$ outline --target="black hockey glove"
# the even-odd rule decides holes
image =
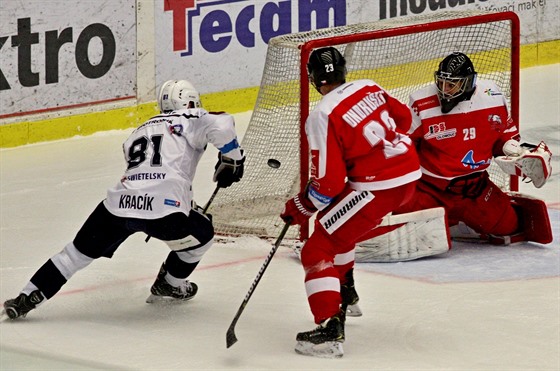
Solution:
[[[215,172],[213,178],[214,182],[216,182],[220,188],[226,188],[230,186],[235,182],[239,182],[243,176],[245,156],[244,156],[239,160],[235,160],[223,155],[220,151],[218,154],[218,161],[215,166]]]

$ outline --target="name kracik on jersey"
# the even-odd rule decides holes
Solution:
[[[131,209],[151,211],[153,210],[152,205],[154,197],[146,195],[135,196],[129,195],[121,195],[119,202],[119,209]]]

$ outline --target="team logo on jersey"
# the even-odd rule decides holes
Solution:
[[[475,151],[471,150],[466,154],[461,161],[461,162],[465,167],[469,167],[472,169],[476,169],[483,165],[489,165],[491,160],[492,159],[477,161],[474,160],[474,152]]]
[[[491,129],[496,131],[499,132],[503,131],[505,128],[505,126],[501,119],[499,115],[489,115],[488,117],[488,121],[490,124]]]
[[[180,201],[168,199],[165,199],[164,202],[165,205],[177,207],[177,208],[180,207],[181,204]]]
[[[181,136],[184,129],[182,124],[174,124],[169,126],[169,130],[171,134],[175,134],[179,136]]]
[[[489,96],[495,96],[502,95],[502,93],[497,91],[495,91],[490,88],[484,90],[484,94],[488,95]]]
[[[451,129],[446,129],[446,126],[445,122],[440,122],[440,123],[428,126],[428,133],[425,134],[424,137],[427,140],[434,138],[441,140],[451,138],[456,136],[457,131],[455,128]]]

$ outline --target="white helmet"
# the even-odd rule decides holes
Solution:
[[[167,112],[180,109],[189,108],[197,108],[201,107],[200,98],[199,93],[189,81],[185,80],[168,80],[161,87],[158,99],[158,105],[161,112]]]

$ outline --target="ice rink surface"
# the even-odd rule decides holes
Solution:
[[[540,191],[525,183],[520,191],[547,201],[554,230],[554,242],[548,245],[525,244],[502,247],[456,243],[448,254],[405,263],[357,264],[355,273],[363,317],[347,319],[343,359],[321,359],[297,355],[294,350],[296,332],[314,329],[304,290],[302,269],[290,248],[280,247],[236,326],[238,342],[226,350],[225,333],[271,247],[271,242],[249,237],[240,238],[234,243],[217,243],[208,253],[190,278],[200,286],[196,299],[179,305],[146,305],[149,289],[168,250],[163,242],[136,234],[126,241],[111,260],[101,258],[74,276],[56,297],[34,310],[24,320],[0,322],[0,370],[8,370],[330,370],[560,370],[560,162],[560,64],[521,70],[521,131],[524,141],[537,143],[543,138],[553,152],[553,176]],[[112,131],[85,137],[0,150],[0,301],[15,297],[34,272],[73,237],[94,207],[105,197],[106,189],[118,181],[124,168],[120,145],[130,131]],[[214,188],[211,177],[217,153],[213,148],[204,156],[193,185],[197,202],[204,205]],[[251,113],[235,115],[239,130],[242,134]]]

